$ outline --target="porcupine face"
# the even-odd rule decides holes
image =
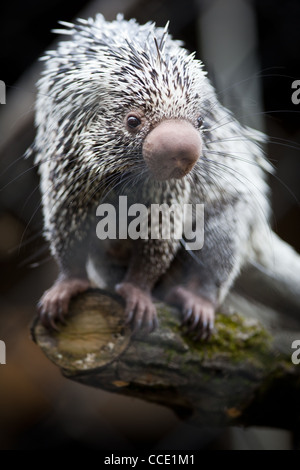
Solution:
[[[80,20],[79,25],[69,25],[65,33],[72,35],[71,41],[62,41],[56,50],[48,54],[45,74],[40,83],[40,92],[52,103],[39,107],[41,116],[36,118],[38,123],[44,121],[41,108],[47,108],[52,121],[52,128],[65,126],[64,133],[77,149],[77,163],[87,166],[102,176],[126,172],[153,177],[157,180],[167,180],[173,178],[181,178],[191,171],[201,154],[201,137],[200,128],[204,111],[201,94],[202,85],[206,80],[201,64],[190,55],[161,28],[155,28],[151,23],[141,26],[134,21],[127,22],[118,17],[115,22],[107,23],[100,14],[93,20]]]

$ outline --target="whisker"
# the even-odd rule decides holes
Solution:
[[[224,158],[228,157],[232,159],[247,163],[251,165],[255,166],[258,168],[263,168],[260,164],[255,161],[246,159],[232,153],[219,151],[211,150],[206,150],[205,153],[213,154],[214,155],[218,155]],[[244,154],[249,155],[249,152],[239,152],[239,154]],[[274,165],[270,163],[272,170],[276,170]],[[266,171],[271,174],[273,174],[271,170],[263,169]]]
[[[233,154],[226,153],[209,150],[205,153],[216,154],[222,156],[225,158],[228,156],[233,159],[234,159],[245,162],[246,163],[253,164],[253,165],[266,171],[283,186],[292,197],[297,204],[300,204],[300,202],[295,194],[281,178],[277,176],[274,172],[266,170],[266,169],[261,167],[260,165],[255,162],[245,159],[238,157]],[[275,168],[272,164],[272,167],[275,171]]]
[[[44,245],[33,253],[33,254],[28,256],[17,265],[21,268],[27,265],[33,260],[37,258],[38,258],[38,256],[44,253],[49,249],[48,245]],[[50,258],[51,260],[51,257]]]
[[[254,182],[250,180],[244,175],[235,169],[233,169],[227,165],[224,164],[213,160],[210,160],[204,157],[204,159],[203,160],[207,162],[223,169],[224,169],[239,182],[244,185],[245,184],[243,180],[247,181],[251,185],[262,195],[263,199],[267,200],[266,196],[261,192]],[[269,226],[268,217],[265,213],[264,209],[263,208],[258,200],[256,195],[249,189],[249,185],[247,185],[247,188],[252,197],[254,197],[263,217],[263,223],[267,222],[266,226]],[[222,176],[224,175],[220,173],[218,176]],[[238,175],[243,179],[238,178],[237,174]]]

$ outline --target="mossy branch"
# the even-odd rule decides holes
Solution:
[[[245,316],[237,313],[217,315],[215,335],[208,341],[194,342],[180,330],[180,316],[178,311],[163,304],[157,304],[160,326],[158,330],[148,336],[140,334],[132,339],[130,329],[123,328],[123,305],[117,296],[98,289],[93,289],[72,300],[67,325],[61,327],[59,332],[49,332],[36,320],[32,328],[34,339],[50,360],[60,368],[64,376],[81,383],[113,392],[140,398],[170,407],[181,417],[188,417],[194,422],[202,426],[243,425],[263,425],[290,428],[296,427],[300,417],[298,394],[300,390],[300,367],[291,362],[291,341],[300,337],[295,331],[282,338],[282,329],[270,325],[266,319],[268,315],[263,316],[264,325],[253,316]],[[238,302],[238,297],[232,297],[225,308],[233,310],[234,302]]]

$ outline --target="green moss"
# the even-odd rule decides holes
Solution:
[[[208,341],[194,341],[190,336],[184,336],[184,340],[191,350],[199,352],[199,359],[215,359],[218,357],[223,358],[227,356],[230,361],[238,362],[247,360],[253,362],[256,367],[261,363],[266,366],[265,361],[270,361],[272,357],[270,353],[272,338],[259,322],[247,320],[237,314],[229,316],[222,314],[218,314],[216,321],[216,331]]]
[[[174,358],[176,358],[177,354],[174,350],[170,349],[169,349],[165,351],[164,354],[166,358],[167,364],[172,363],[170,362],[174,361]]]
[[[216,319],[216,331],[208,341],[194,341],[192,337],[185,334],[180,326],[178,317],[170,315],[170,308],[161,303],[159,306],[159,315],[162,326],[170,328],[176,333],[181,335],[185,344],[192,353],[197,355],[199,360],[210,359],[216,356],[227,355],[233,361],[255,360],[262,361],[270,357],[271,342],[272,338],[258,321],[247,319],[236,313],[232,315],[217,314]],[[165,352],[170,361],[174,358],[174,354],[171,348]]]

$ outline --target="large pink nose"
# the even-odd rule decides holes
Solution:
[[[181,120],[166,120],[157,125],[147,136],[143,145],[143,157],[150,171],[157,180],[165,180],[173,178],[181,178],[190,172],[201,155],[202,145],[200,134],[191,123]]]

